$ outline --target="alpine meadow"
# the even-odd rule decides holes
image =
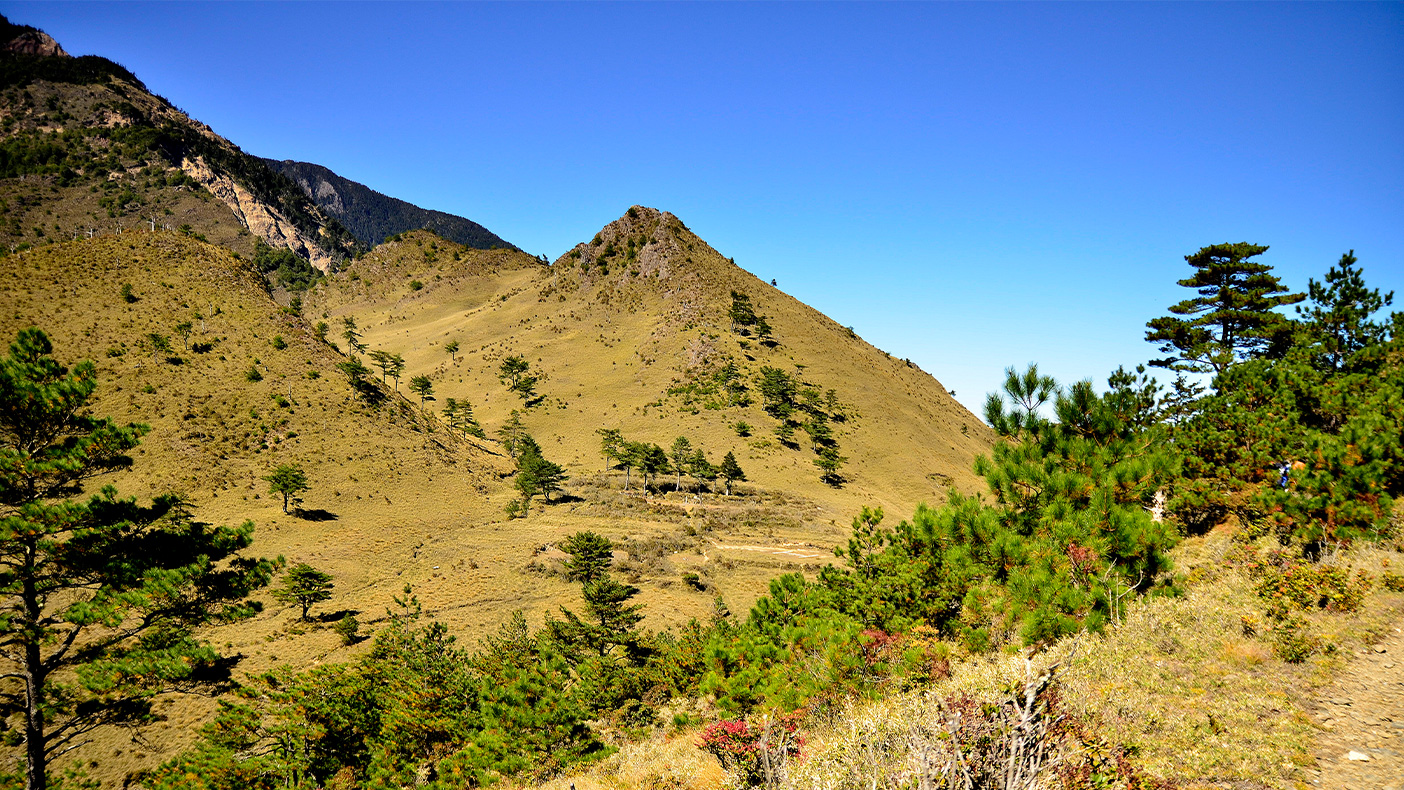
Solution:
[[[634,204],[553,259],[527,252],[474,221],[388,197],[317,164],[252,156],[103,56],[72,56],[44,31],[0,18],[0,467],[0,787],[183,790],[409,788],[904,789],[1404,787],[1404,320],[1368,255],[1345,249],[1302,283],[1275,269],[1271,239],[1210,239],[1183,251],[1177,298],[1143,319],[1147,361],[1060,382],[1036,364],[1013,365],[976,415],[937,379],[748,271],[667,210]]]

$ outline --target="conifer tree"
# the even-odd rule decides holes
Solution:
[[[301,610],[300,620],[307,621],[310,608],[317,603],[329,600],[334,586],[331,575],[320,571],[305,563],[300,563],[288,569],[279,585],[272,590],[273,596],[279,601],[300,606]]]
[[[445,352],[449,353],[451,357],[451,363],[456,365],[456,354],[460,347],[459,341],[453,340],[445,343],[444,348]]]
[[[654,483],[656,487],[656,476],[660,473],[666,473],[669,467],[669,458],[667,452],[656,444],[648,444],[643,451],[639,467],[644,476],[644,487],[647,491],[650,476],[655,478]]]
[[[510,413],[508,420],[498,431],[498,437],[499,441],[509,453],[509,457],[516,459],[518,452],[518,442],[526,433],[520,412],[514,409]]]
[[[614,428],[600,428],[595,431],[601,438],[601,452],[606,461],[606,470],[619,466],[626,443],[621,430]]]
[[[746,481],[746,477],[735,457],[734,452],[728,451],[723,460],[718,470],[720,477],[726,481],[726,493],[729,497],[732,492],[732,486],[733,482],[742,481]]]
[[[1307,285],[1311,306],[1296,308],[1312,338],[1321,345],[1321,356],[1330,369],[1340,370],[1354,354],[1365,348],[1382,342],[1388,335],[1387,325],[1372,321],[1370,317],[1385,307],[1392,305],[1393,291],[1381,295],[1380,290],[1367,288],[1360,268],[1355,265],[1358,261],[1352,250],[1342,256],[1337,265],[1328,270],[1322,283],[1310,278]]]
[[[576,532],[561,543],[560,549],[570,556],[565,565],[568,580],[586,583],[594,581],[607,573],[613,561],[613,543],[606,538],[590,531]]]
[[[426,375],[412,377],[410,384],[411,391],[420,396],[422,409],[426,400],[433,399],[433,384],[431,379]]]
[[[173,496],[158,497],[149,508],[119,497],[111,486],[86,501],[77,500],[87,479],[131,463],[126,455],[148,428],[89,416],[84,409],[96,388],[96,366],[85,360],[70,371],[53,359],[51,343],[43,331],[24,329],[0,363],[0,568],[0,671],[15,684],[0,689],[0,708],[14,743],[24,749],[27,789],[47,788],[49,762],[104,726],[153,721],[151,699],[160,692],[206,689],[228,677],[217,652],[194,637],[194,629],[216,622],[248,618],[259,608],[248,596],[269,581],[274,563],[238,555],[251,544],[253,526],[215,527],[190,520],[189,503]]]
[[[283,513],[288,513],[289,500],[300,501],[296,495],[309,489],[305,473],[299,465],[293,464],[284,464],[279,466],[263,478],[270,483],[270,493],[279,494],[283,496]]]
[[[1268,246],[1243,243],[1208,245],[1185,259],[1195,270],[1194,276],[1178,281],[1181,286],[1196,289],[1198,296],[1180,302],[1168,308],[1174,315],[1153,319],[1148,324],[1147,341],[1160,344],[1159,350],[1172,356],[1152,361],[1152,365],[1185,372],[1220,373],[1242,358],[1262,355],[1290,340],[1291,322],[1273,309],[1302,301],[1306,294],[1292,293],[1271,272],[1271,266],[1251,260],[1266,251]]]
[[[699,448],[693,454],[688,463],[688,472],[697,482],[698,486],[707,481],[715,480],[718,474],[718,469],[709,462],[703,450]]]
[[[346,315],[343,319],[343,329],[342,336],[346,341],[348,345],[348,355],[352,356],[364,352],[366,347],[361,341],[362,336],[358,328],[354,317]]]
[[[671,446],[671,459],[675,473],[675,492],[681,492],[681,477],[687,470],[693,459],[692,447],[690,442],[685,436],[678,436]]]
[[[373,365],[380,369],[382,373],[382,384],[386,383],[392,364],[392,355],[388,352],[382,349],[376,349],[368,353]]]
[[[820,480],[825,483],[836,486],[842,483],[843,479],[838,473],[839,468],[846,462],[847,458],[839,455],[837,446],[829,445],[822,448],[813,462],[821,471]]]
[[[193,324],[190,322],[181,322],[176,324],[175,329],[176,334],[180,336],[183,342],[183,349],[188,352],[189,348],[188,339],[193,330]]]
[[[748,295],[733,290],[731,292],[732,304],[728,312],[733,331],[746,335],[746,329],[757,323],[757,318]]]
[[[397,353],[392,353],[389,357],[389,364],[388,371],[390,376],[394,379],[397,393],[401,376],[405,368],[405,362],[401,355]]]

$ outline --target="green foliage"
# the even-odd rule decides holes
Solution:
[[[1170,307],[1171,316],[1154,319],[1148,323],[1147,342],[1160,343],[1159,350],[1173,356],[1153,361],[1153,365],[1183,371],[1202,373],[1221,373],[1242,358],[1266,355],[1290,343],[1291,322],[1273,309],[1303,301],[1305,294],[1292,294],[1271,271],[1271,266],[1250,260],[1265,252],[1269,247],[1244,243],[1210,245],[1185,258],[1195,270],[1194,275],[1178,282],[1182,286],[1196,289],[1198,295]]]
[[[273,596],[279,601],[301,607],[300,620],[308,621],[308,612],[313,605],[329,600],[334,586],[331,575],[320,571],[305,563],[300,563],[287,570],[280,584],[272,590]]]
[[[136,303],[139,299],[135,294],[130,283],[123,283],[120,289],[120,295],[124,302],[129,303]]]
[[[575,533],[562,542],[560,549],[571,557],[565,563],[567,579],[584,583],[592,582],[606,575],[613,561],[612,557],[613,545],[608,539],[593,532],[584,531]]]
[[[310,489],[305,472],[299,464],[282,464],[263,478],[269,485],[270,493],[283,495],[283,513],[287,513],[290,502],[300,502],[299,494]]]
[[[341,638],[343,645],[349,646],[356,643],[359,639],[360,624],[354,614],[347,613],[333,625],[333,631]]]
[[[421,400],[421,407],[428,400],[433,399],[433,384],[431,379],[426,375],[420,375],[412,378],[409,385],[411,391],[420,396]]]
[[[528,508],[533,495],[542,494],[549,505],[551,493],[560,490],[561,485],[568,477],[561,466],[544,459],[539,446],[529,434],[523,433],[516,440],[518,470],[515,482],[516,487],[522,495],[522,505],[524,510]]]
[[[748,328],[755,325],[758,319],[750,300],[749,296],[733,290],[731,294],[732,304],[727,313],[732,325],[732,331],[743,334],[747,333]]]
[[[1393,291],[1381,296],[1380,291],[1366,287],[1361,269],[1355,266],[1358,261],[1351,250],[1342,256],[1337,265],[1328,270],[1322,283],[1310,278],[1308,284],[1309,307],[1296,308],[1307,329],[1309,340],[1317,344],[1319,357],[1329,369],[1343,369],[1352,357],[1364,349],[1382,344],[1389,336],[1388,326],[1371,320],[1372,315],[1393,303]]]
[[[323,278],[323,274],[314,267],[304,258],[285,248],[274,248],[265,243],[261,238],[256,238],[252,263],[259,272],[268,276],[273,282],[291,292],[305,291]]]
[[[746,481],[746,477],[735,457],[734,452],[728,451],[717,471],[719,476],[726,481],[726,494],[731,496],[732,484],[738,481]]]
[[[377,636],[370,651],[354,663],[327,665],[297,675],[284,668],[252,679],[236,698],[222,701],[220,713],[193,748],[155,770],[146,783],[155,790],[195,787],[224,789],[330,786],[334,779],[373,787],[417,785],[436,790],[483,785],[533,767],[564,768],[608,753],[587,724],[589,712],[570,682],[570,669],[550,641],[532,635],[519,615],[473,655],[462,650],[441,623],[418,624],[418,604],[410,597]],[[427,767],[428,781],[417,781],[421,767]]]
[[[23,330],[0,363],[0,499],[5,505],[0,532],[0,666],[20,683],[0,700],[0,710],[14,744],[23,744],[32,787],[41,787],[48,762],[92,730],[109,725],[136,725],[154,720],[151,699],[168,690],[215,689],[228,678],[229,664],[194,635],[197,628],[251,617],[260,607],[248,596],[267,583],[276,565],[266,560],[240,556],[251,544],[253,524],[220,528],[192,520],[190,503],[175,496],[161,496],[145,507],[107,487],[86,501],[76,499],[88,479],[130,464],[126,455],[148,428],[87,416],[84,409],[96,388],[96,367],[84,361],[69,370],[54,360],[48,336],[34,328]]]

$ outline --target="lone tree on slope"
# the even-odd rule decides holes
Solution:
[[[313,605],[330,599],[333,583],[330,575],[320,571],[305,563],[299,563],[288,570],[278,587],[274,588],[272,593],[275,598],[283,603],[294,604],[301,607],[301,620],[308,620],[308,612]]]
[[[303,470],[300,466],[293,464],[285,464],[279,466],[263,479],[270,483],[270,493],[283,495],[283,512],[287,514],[290,501],[299,502],[298,494],[310,488]]]

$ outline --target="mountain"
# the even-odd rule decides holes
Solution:
[[[336,580],[325,615],[355,613],[370,630],[408,584],[429,615],[472,642],[522,610],[534,625],[561,606],[580,608],[580,590],[560,573],[560,541],[583,529],[616,541],[616,572],[638,588],[649,628],[662,629],[713,616],[717,597],[743,613],[781,572],[816,573],[848,537],[848,522],[863,504],[907,514],[918,500],[939,502],[949,488],[976,490],[970,463],[994,438],[937,380],[743,270],[666,212],[637,205],[549,264],[509,246],[482,250],[415,229],[369,251],[298,183],[151,93],[126,69],[101,57],[73,57],[37,30],[11,25],[0,31],[0,212],[0,343],[31,325],[49,332],[60,361],[96,360],[99,384],[90,412],[152,426],[128,468],[92,481],[88,494],[111,482],[124,497],[181,492],[204,522],[256,522],[255,553],[313,564]],[[209,632],[250,673],[348,660],[367,645],[344,645],[325,620],[308,624],[266,595],[267,609],[255,619]],[[215,703],[173,696],[159,701],[160,721],[139,734],[103,730],[69,758],[116,787],[189,744]],[[667,449],[683,435],[714,464],[733,453],[747,477],[732,490],[662,474],[648,490],[602,459],[600,428]],[[513,518],[515,464],[500,437],[514,413],[568,478],[561,498]],[[258,240],[302,254],[326,273],[296,300],[279,300],[252,262]],[[300,509],[285,515],[264,477],[283,463],[301,466],[311,484]],[[341,367],[355,356],[370,366],[376,351],[402,355],[406,366],[398,382],[373,371],[369,388],[351,386]],[[441,411],[449,399],[470,405],[488,439],[451,428]],[[535,384],[525,399],[504,384],[501,363],[516,355]],[[342,335],[347,318],[358,326],[368,354],[352,352]],[[325,178],[346,209],[354,191]],[[433,392],[410,394],[409,381],[428,377]],[[839,468],[821,476],[822,450]]]
[[[362,249],[353,235],[323,211],[292,181],[148,90],[131,72],[107,59],[95,56],[71,57],[47,34],[0,19],[0,149],[0,243],[6,251],[68,239],[123,232],[137,226],[181,228],[246,254],[254,251],[254,238],[294,252],[325,272]]]
[[[484,249],[515,247],[477,223],[460,216],[423,208],[383,194],[364,185],[347,179],[320,165],[296,161],[263,159],[268,166],[295,181],[318,206],[341,223],[367,248],[373,247],[390,236],[421,228],[429,229],[442,238],[470,247]]]
[[[502,360],[515,354],[528,359],[543,403],[524,412],[529,430],[575,469],[600,468],[598,428],[619,428],[626,437],[667,447],[681,434],[708,451],[714,463],[731,450],[757,483],[831,504],[842,524],[845,510],[867,503],[907,509],[919,500],[939,501],[950,483],[974,491],[971,462],[993,440],[983,423],[956,402],[936,379],[905,360],[894,359],[830,319],[742,269],[705,243],[671,213],[637,205],[547,266],[525,256],[487,271],[468,266],[443,242],[420,232],[376,249],[306,294],[304,310],[335,323],[346,316],[357,321],[369,346],[403,355],[411,375],[429,375],[444,396],[471,398],[483,425],[500,425],[524,403],[497,379]],[[839,455],[847,458],[839,487],[821,482],[806,423],[826,420]],[[729,316],[735,293],[746,299],[771,327],[770,338],[735,331]],[[785,420],[766,407],[762,381],[769,369],[772,380],[791,381],[797,405]],[[453,362],[443,345],[455,340],[461,349]]]

